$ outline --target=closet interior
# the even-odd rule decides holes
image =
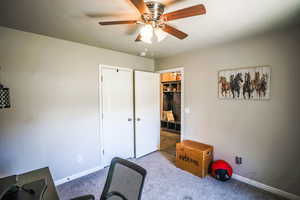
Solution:
[[[176,142],[180,142],[181,126],[181,95],[182,87],[181,83],[182,79],[182,75],[179,71],[177,72],[172,72],[162,73],[160,79],[161,88],[160,92],[161,96],[161,108],[160,112],[161,116],[161,129],[160,150],[168,153],[172,155],[176,155]]]

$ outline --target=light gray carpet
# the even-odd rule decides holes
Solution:
[[[173,165],[174,158],[165,153],[160,152],[156,152],[139,159],[133,159],[132,161],[137,163],[145,168],[148,172],[142,196],[142,200],[255,200],[282,200],[284,199],[263,191],[243,183],[233,180],[224,183],[216,180],[210,177],[203,179],[201,179],[177,168]],[[86,194],[94,194],[98,200],[102,191],[108,170],[107,168],[97,172],[70,182],[62,185],[58,186],[58,190],[61,200],[67,200],[73,197]]]

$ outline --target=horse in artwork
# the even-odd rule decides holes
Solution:
[[[227,97],[228,92],[230,89],[230,85],[226,78],[227,77],[221,76],[219,82],[219,83],[221,87],[221,93],[224,98],[224,96]]]
[[[258,93],[258,88],[260,80],[260,72],[255,72],[254,77],[253,81],[252,79],[251,82],[251,86],[253,89],[253,93],[255,91],[257,95]]]
[[[234,99],[237,96],[238,99],[240,96],[240,91],[241,85],[239,84],[243,83],[242,74],[243,73],[239,73],[235,75],[236,76],[232,75],[230,77],[230,86],[231,92],[233,96]]]
[[[251,82],[251,76],[249,72],[246,72],[244,76],[244,79],[245,81],[243,85],[243,96],[245,100],[246,98],[246,94],[247,92],[248,99],[252,98],[252,93],[254,89],[253,88]]]
[[[262,77],[259,82],[257,86],[257,90],[259,98],[267,96],[266,95],[267,86],[268,74],[263,74]]]

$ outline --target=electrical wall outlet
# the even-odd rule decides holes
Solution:
[[[241,165],[242,163],[242,157],[240,157],[236,156],[235,159],[236,164]]]
[[[190,114],[190,108],[188,107],[187,106],[184,110],[185,114]]]

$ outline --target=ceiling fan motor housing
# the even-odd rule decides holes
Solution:
[[[164,10],[165,6],[161,3],[156,1],[148,1],[150,2],[145,2],[146,6],[147,6],[150,13],[146,13],[142,15],[142,17],[145,21],[152,22],[156,22],[161,20],[161,17],[164,12]]]

